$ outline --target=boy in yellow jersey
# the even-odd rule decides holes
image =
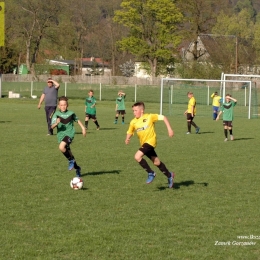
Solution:
[[[213,120],[217,120],[216,119],[218,115],[219,110],[221,101],[222,101],[222,99],[218,94],[218,92],[214,92],[211,96],[212,100],[213,99],[212,103],[213,111]]]
[[[138,137],[140,141],[141,146],[135,155],[135,159],[143,169],[147,171],[148,175],[147,184],[151,183],[155,179],[156,174],[150,167],[147,162],[143,157],[145,155],[152,161],[154,165],[158,167],[163,174],[168,178],[168,187],[172,188],[174,183],[173,178],[174,180],[174,173],[169,171],[166,167],[164,163],[160,161],[155,151],[157,141],[155,129],[154,124],[159,120],[163,120],[167,128],[169,137],[173,137],[174,133],[167,118],[165,116],[157,114],[149,114],[144,112],[145,106],[143,102],[136,102],[132,107],[135,118],[131,120],[129,128],[126,136],[125,143],[129,144],[130,140],[136,130],[136,132]]]
[[[188,105],[188,109],[183,113],[187,116],[187,122],[188,132],[185,134],[191,134],[191,125],[195,127],[196,131],[196,134],[198,134],[200,130],[200,129],[195,123],[193,120],[196,114],[196,101],[194,97],[192,92],[188,92],[187,95],[189,99]]]

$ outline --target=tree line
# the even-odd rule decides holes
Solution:
[[[141,61],[143,66],[153,78],[159,75],[178,75],[182,77],[195,77],[219,78],[220,71],[227,73],[236,71],[239,65],[253,66],[259,64],[260,58],[260,3],[256,0],[141,0],[73,0],[69,1],[65,0],[54,1],[50,0],[5,0],[5,46],[0,47],[0,73],[10,73],[21,64],[25,63],[30,73],[36,75],[35,64],[43,64],[49,59],[57,59],[61,58],[75,60],[75,64],[80,68],[83,57],[98,57],[109,63],[113,76],[121,75],[120,66],[128,61]],[[215,53],[218,58],[201,61],[201,53],[198,47],[198,37],[205,40],[205,35],[213,35],[227,39],[226,44],[221,47],[223,53]],[[182,51],[183,46],[188,46],[192,41],[194,46],[189,49],[192,59],[186,61]],[[227,54],[223,55],[226,50]]]

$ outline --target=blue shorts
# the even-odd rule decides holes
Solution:
[[[214,111],[218,112],[219,108],[220,107],[214,106],[213,107],[213,111]]]

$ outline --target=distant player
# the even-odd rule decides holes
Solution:
[[[56,126],[57,128],[57,136],[59,145],[59,149],[68,160],[69,162],[68,170],[76,169],[76,176],[79,177],[81,176],[81,170],[80,166],[78,166],[74,157],[71,151],[70,146],[74,137],[75,133],[74,122],[77,122],[80,126],[81,127],[83,136],[86,136],[86,131],[83,125],[74,112],[67,109],[68,107],[68,101],[67,97],[63,96],[59,98],[58,105],[59,110],[54,113],[52,117],[52,119],[51,126],[53,130]]]
[[[192,92],[188,92],[187,95],[189,99],[188,105],[188,109],[183,113],[186,115],[187,119],[187,124],[188,132],[185,134],[191,134],[191,125],[195,127],[196,130],[196,134],[198,134],[200,130],[200,129],[195,123],[193,120],[196,114],[196,101],[194,97]]]
[[[119,115],[121,114],[122,120],[122,124],[124,124],[125,114],[126,114],[125,107],[125,99],[126,95],[121,89],[118,93],[118,96],[116,100],[116,109],[115,107],[116,114],[114,123],[117,124]]]
[[[166,167],[164,163],[160,161],[155,151],[157,141],[154,123],[161,119],[165,124],[167,128],[169,137],[173,137],[174,133],[167,118],[165,116],[156,114],[149,114],[144,112],[145,106],[143,102],[136,102],[132,107],[135,118],[131,120],[129,128],[126,136],[125,143],[128,144],[135,131],[139,139],[141,146],[135,155],[135,159],[139,164],[148,174],[147,184],[151,183],[155,179],[156,174],[150,167],[147,162],[143,157],[145,155],[152,161],[154,165],[158,167],[161,172],[167,177],[168,181],[168,187],[172,188],[174,184],[174,173],[169,171]]]
[[[217,120],[219,120],[220,115],[223,113],[223,119],[224,133],[225,137],[224,141],[228,141],[228,131],[229,129],[230,139],[232,142],[234,139],[232,128],[233,127],[232,122],[234,118],[233,111],[234,107],[237,103],[237,100],[233,98],[232,98],[230,94],[227,94],[225,97],[225,101],[222,105],[220,109],[220,111],[216,119]]]
[[[221,96],[218,95],[218,92],[214,92],[211,96],[211,97],[213,100],[212,99],[213,115],[213,120],[216,120],[222,100]]]
[[[88,129],[88,123],[89,119],[92,119],[95,124],[97,128],[95,129],[99,130],[100,128],[99,124],[96,117],[96,100],[94,96],[93,97],[95,91],[91,90],[88,92],[88,96],[85,101],[85,128]]]

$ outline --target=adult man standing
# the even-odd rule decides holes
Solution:
[[[45,102],[45,110],[47,123],[48,129],[48,134],[46,135],[53,135],[53,130],[51,127],[51,118],[54,112],[56,111],[58,94],[58,90],[60,86],[58,82],[55,81],[50,78],[48,78],[47,85],[44,89],[39,101],[38,108],[39,110],[41,107],[41,105],[44,100]]]

